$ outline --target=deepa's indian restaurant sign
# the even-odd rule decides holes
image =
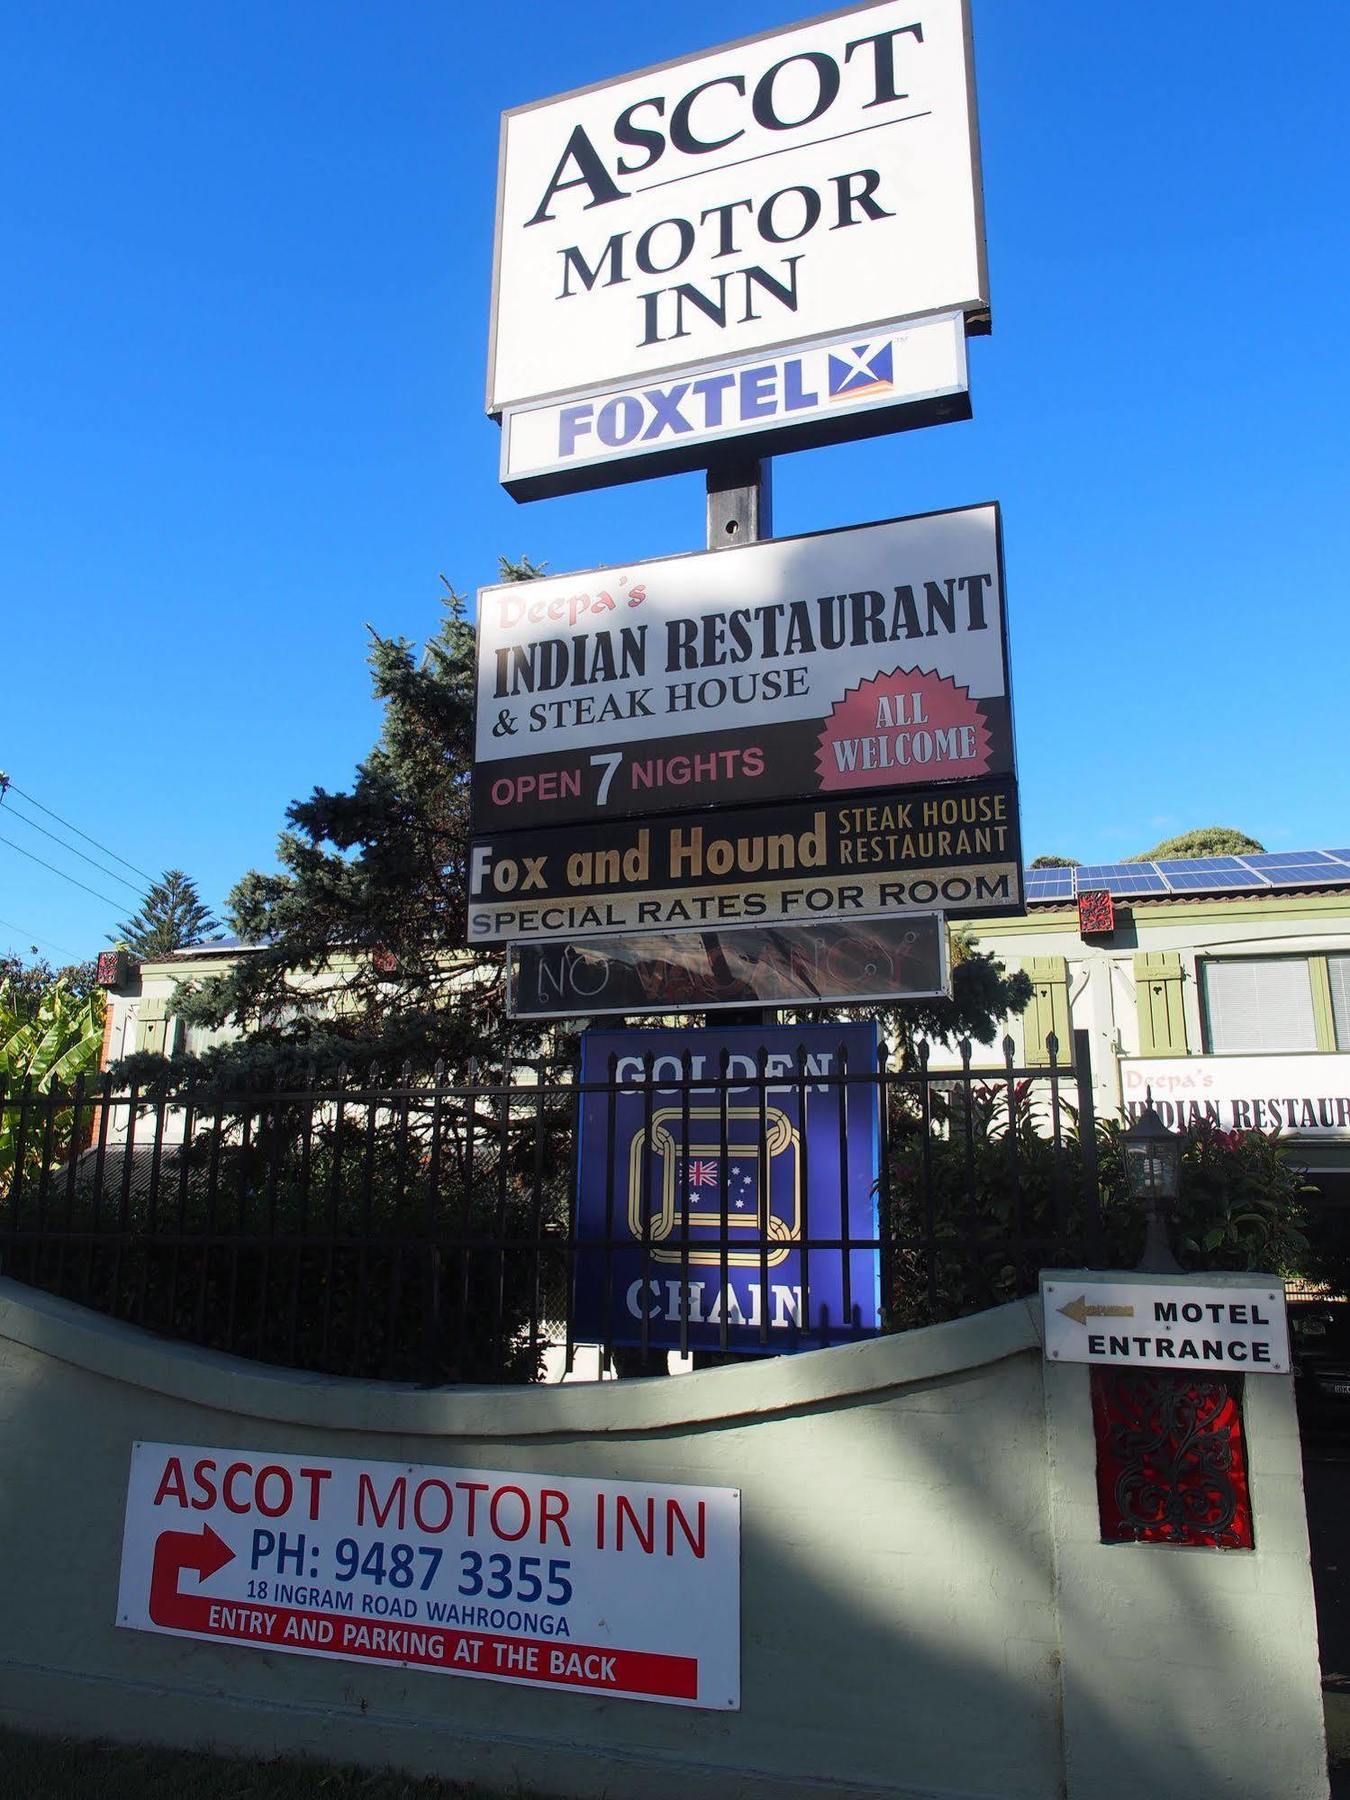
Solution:
[[[474,825],[477,833],[725,805],[884,790],[1013,774],[1014,763],[998,507],[984,505],[479,590]]]
[[[1213,1055],[1170,1058],[1127,1058],[1120,1063],[1123,1106],[1127,1121],[1140,1117],[1147,1097],[1169,1128],[1178,1130],[1207,1121],[1222,1130],[1277,1132],[1292,1138],[1320,1142],[1350,1141],[1350,1056],[1314,1052],[1270,1055]]]
[[[746,923],[771,925],[931,910],[954,916],[1021,909],[1020,852],[998,508],[982,506],[482,591],[479,604],[477,721],[468,941],[478,943]]]
[[[963,335],[989,326],[968,10],[963,0],[882,0],[508,111],[502,121],[487,409],[503,421],[502,481],[522,499],[704,464],[719,440],[783,449],[968,415]]]

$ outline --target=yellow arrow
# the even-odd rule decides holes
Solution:
[[[1084,1295],[1058,1309],[1061,1314],[1084,1326],[1090,1317],[1133,1317],[1136,1311],[1132,1305],[1095,1305],[1087,1303]]]

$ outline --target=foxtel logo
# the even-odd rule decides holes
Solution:
[[[848,349],[830,353],[828,359],[828,393],[831,400],[850,398],[861,392],[892,386],[894,381],[893,346],[889,339],[878,345],[865,343]]]
[[[818,407],[821,395],[807,387],[802,358],[707,375],[662,388],[655,387],[613,396],[598,405],[595,401],[576,402],[559,409],[558,453],[561,458],[585,453],[592,438],[606,449],[617,449],[666,437],[675,438]]]

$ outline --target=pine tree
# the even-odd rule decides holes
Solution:
[[[380,737],[346,791],[316,790],[290,806],[277,849],[280,872],[247,874],[228,896],[229,921],[252,949],[223,976],[177,996],[177,1009],[193,1023],[243,1025],[247,1042],[225,1046],[212,1058],[232,1075],[258,1083],[341,1062],[463,1066],[470,1057],[497,1058],[508,1044],[534,1040],[534,1031],[513,1033],[505,1017],[501,953],[464,950],[475,692],[474,634],[461,597],[445,582],[445,616],[419,655],[412,641],[372,634],[368,657],[374,695],[384,708]],[[529,580],[544,572],[538,564],[500,559],[503,580]]]
[[[138,959],[145,961],[164,957],[189,946],[220,939],[220,924],[201,900],[194,882],[182,870],[170,869],[150,887],[139,911],[129,920],[119,924],[109,941],[125,945]]]

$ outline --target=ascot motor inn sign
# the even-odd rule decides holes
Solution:
[[[501,137],[488,410],[503,420],[502,480],[519,498],[700,465],[717,439],[775,436],[777,449],[967,415],[964,332],[989,326],[968,13],[963,0],[883,0],[506,112]]]
[[[140,1442],[133,1448],[126,1509],[117,1618],[119,1626],[243,1647],[708,1709],[739,1708],[739,1491],[579,1478]]]

